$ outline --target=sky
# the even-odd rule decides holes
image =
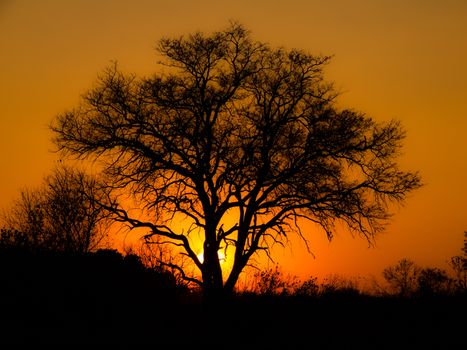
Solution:
[[[184,35],[197,31],[208,33],[224,29],[230,20],[236,20],[250,30],[254,39],[287,48],[298,48],[314,54],[332,55],[333,59],[324,72],[341,94],[337,104],[363,112],[379,121],[400,120],[408,134],[399,164],[405,170],[419,171],[425,186],[409,196],[403,206],[396,208],[385,232],[378,237],[374,246],[342,229],[330,243],[324,234],[311,227],[305,227],[313,254],[309,254],[300,242],[293,239],[290,246],[274,249],[274,255],[285,272],[304,278],[311,275],[377,276],[386,267],[403,258],[413,259],[419,265],[445,267],[450,256],[462,254],[463,233],[467,228],[467,81],[467,0],[333,0],[243,1],[200,0],[194,1],[124,0],[0,0],[0,208],[7,208],[23,188],[38,186],[60,158],[54,150],[48,125],[56,115],[77,105],[81,95],[93,86],[99,73],[116,60],[123,71],[147,76],[158,70],[155,46],[159,38]]]

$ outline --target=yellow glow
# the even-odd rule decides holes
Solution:
[[[221,265],[225,263],[226,261],[226,257],[223,251],[218,251],[218,257]],[[200,252],[197,256],[201,263],[203,263],[204,259],[204,252]]]

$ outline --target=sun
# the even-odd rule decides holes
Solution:
[[[224,264],[226,261],[226,257],[223,251],[219,250],[218,252],[218,256],[220,263],[220,264]],[[204,253],[202,250],[197,256],[197,257],[202,264],[204,260]]]

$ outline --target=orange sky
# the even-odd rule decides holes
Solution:
[[[76,105],[81,94],[91,87],[98,73],[116,59],[123,70],[147,75],[157,69],[154,47],[159,37],[185,34],[198,30],[206,32],[223,29],[231,18],[237,20],[251,30],[255,39],[290,48],[295,47],[314,53],[335,55],[327,70],[327,75],[341,92],[340,104],[365,112],[378,120],[401,119],[408,133],[401,165],[408,170],[420,170],[426,186],[412,195],[403,207],[398,210],[387,230],[377,241],[377,247],[369,248],[367,242],[342,232],[329,244],[322,233],[309,230],[311,245],[315,257],[308,255],[300,244],[276,252],[276,258],[285,264],[284,270],[300,276],[334,273],[350,275],[380,275],[382,269],[404,257],[411,258],[419,264],[444,267],[448,258],[461,252],[464,231],[467,227],[467,67],[467,0],[356,0],[220,1],[98,0],[0,0],[0,208],[6,207],[16,196],[21,188],[37,185],[53,166],[58,156],[52,153],[51,134],[46,126],[55,115]]]

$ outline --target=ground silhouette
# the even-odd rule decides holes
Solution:
[[[128,345],[147,344],[151,345],[230,346],[257,346],[261,348],[273,346],[302,347],[325,349],[358,348],[386,349],[403,348],[448,348],[467,345],[464,337],[466,301],[465,295],[408,298],[392,297],[375,297],[353,292],[325,293],[319,296],[261,295],[250,293],[237,294],[220,304],[205,304],[199,294],[177,286],[173,277],[164,272],[147,269],[134,254],[124,256],[112,249],[83,254],[15,250],[11,248],[0,253],[0,271],[1,287],[0,344],[51,344],[90,345],[103,344]]]

